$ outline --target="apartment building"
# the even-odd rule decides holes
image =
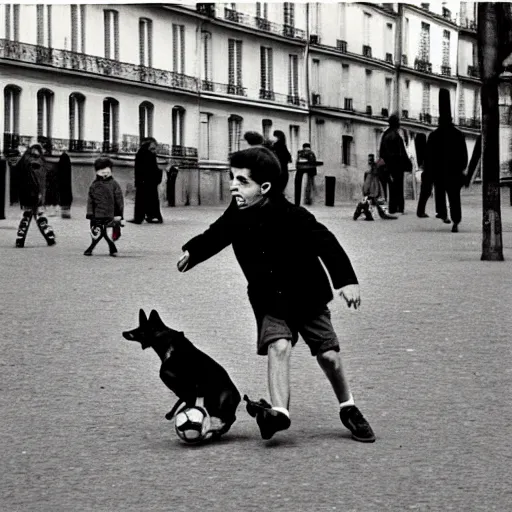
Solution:
[[[390,113],[398,111],[410,153],[414,157],[414,135],[431,131],[437,124],[437,96],[440,86],[451,90],[454,121],[465,131],[470,152],[480,128],[478,67],[475,60],[476,28],[474,4],[447,2],[442,4],[285,3],[246,3],[160,4],[0,4],[0,64],[2,153],[12,164],[29,144],[42,141],[51,161],[67,150],[73,162],[75,196],[83,199],[92,176],[91,163],[99,153],[108,153],[115,161],[116,173],[124,187],[132,182],[134,155],[143,137],[152,136],[159,140],[158,153],[162,166],[176,165],[180,169],[176,186],[176,204],[210,204],[228,202],[227,156],[244,146],[243,132],[256,129],[269,137],[275,129],[284,131],[292,156],[306,140],[324,163],[318,179],[321,194],[324,174],[337,177],[337,199],[350,199],[358,194],[368,152],[376,153]]]

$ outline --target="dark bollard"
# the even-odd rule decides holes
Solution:
[[[168,206],[173,208],[175,205],[175,188],[176,180],[178,173],[178,168],[175,166],[171,166],[167,173],[167,185],[166,190]]]
[[[332,176],[325,176],[325,206],[334,206],[335,197],[336,177]]]
[[[6,186],[5,188],[6,180],[6,169],[7,165],[6,160],[0,157],[0,219],[5,219],[5,198]]]

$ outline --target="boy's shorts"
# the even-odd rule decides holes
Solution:
[[[290,340],[293,346],[297,343],[299,333],[310,349],[312,355],[315,356],[323,352],[330,350],[340,351],[339,342],[331,322],[331,314],[328,308],[326,307],[316,314],[308,318],[283,319],[277,318],[267,314],[256,318],[258,330],[257,355],[268,355],[268,345],[280,339]]]

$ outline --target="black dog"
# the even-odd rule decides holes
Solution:
[[[156,311],[152,310],[148,319],[144,311],[140,308],[139,315],[139,327],[122,333],[125,339],[139,342],[143,350],[149,347],[153,348],[162,360],[160,371],[160,377],[167,387],[177,395],[178,401],[165,418],[171,420],[179,407],[184,403],[190,407],[195,405],[198,398],[204,398],[204,406],[212,418],[218,418],[221,422],[221,427],[212,429],[217,436],[227,432],[236,419],[235,412],[241,400],[240,394],[224,368],[209,356],[197,348],[185,337],[183,332],[176,331],[166,326]]]

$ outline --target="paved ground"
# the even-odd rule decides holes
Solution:
[[[139,307],[158,309],[166,323],[185,332],[195,343],[225,365],[242,392],[256,398],[266,395],[266,360],[255,355],[255,326],[245,293],[245,283],[230,249],[183,276],[175,267],[182,243],[220,215],[222,208],[164,208],[165,225],[127,225],[119,242],[120,257],[111,259],[102,245],[91,259],[81,255],[89,242],[84,206],[73,207],[71,220],[52,218],[59,244],[49,249],[32,225],[25,250],[13,248],[19,211],[9,208],[7,220],[0,221],[0,276],[2,343],[0,360],[0,508],[3,512],[274,511],[505,511],[511,506],[512,449],[510,444],[512,359],[511,350],[512,315],[512,210],[505,196],[502,209],[505,262],[481,262],[481,210],[479,197],[464,196],[461,232],[453,235],[439,220],[415,218],[413,202],[407,202],[408,213],[396,221],[354,222],[351,217],[355,205],[311,208],[315,215],[336,233],[353,261],[361,283],[363,301],[361,311],[348,310],[340,301],[332,305],[334,323],[342,339],[345,364],[357,401],[379,437],[373,446],[352,441],[339,422],[336,401],[315,361],[300,342],[293,355],[292,428],[268,443],[261,440],[255,423],[241,406],[236,424],[222,442],[197,448],[182,445],[163,416],[175,400],[158,378],[158,356],[122,339],[121,331],[136,326]]]

